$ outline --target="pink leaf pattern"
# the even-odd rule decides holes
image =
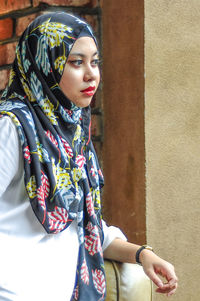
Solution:
[[[60,136],[60,138],[62,142],[66,152],[71,159],[73,157],[73,153],[72,149],[67,141],[65,140]]]
[[[100,168],[98,171],[98,173],[103,179],[103,174]]]
[[[43,224],[44,224],[46,215],[46,207],[45,198],[45,194],[43,186],[41,185],[37,190],[37,195],[38,203],[41,209],[42,208],[44,212],[44,217],[42,223]]]
[[[58,142],[57,141],[51,132],[49,130],[44,133],[47,135],[47,136],[56,147],[58,148]]]
[[[46,205],[45,201],[46,197],[48,197],[50,189],[50,184],[48,179],[46,175],[42,172],[41,182],[42,182],[41,186],[37,189],[37,194],[38,202],[40,206],[40,208],[42,208],[44,212],[44,216],[42,224],[44,223],[46,215]]]
[[[78,155],[76,158],[76,163],[79,167],[81,169],[84,165],[86,161],[85,157],[81,155]]]
[[[74,300],[78,300],[78,295],[79,297],[78,293],[79,291],[79,287],[78,284],[74,290],[73,295]]]
[[[45,198],[48,197],[50,189],[50,184],[48,179],[46,175],[42,172],[42,176],[41,179],[44,192],[44,194]]]
[[[31,163],[31,159],[30,154],[29,146],[26,146],[24,149],[24,158],[27,159],[29,164]]]
[[[66,109],[64,109],[68,114],[71,118],[73,113],[72,110]]]
[[[93,282],[95,287],[98,292],[98,293],[103,295],[105,293],[106,287],[105,277],[103,272],[101,270],[95,269],[95,271],[92,270],[92,272]]]
[[[90,222],[89,221],[86,227],[86,228],[90,233],[94,228],[94,227],[92,223]]]
[[[85,247],[88,251],[91,256],[99,252],[101,255],[102,257],[102,249],[101,245],[100,240],[98,229],[96,225],[94,227],[91,222],[89,222],[86,228],[90,233],[90,235],[89,236],[85,236]]]
[[[84,258],[83,264],[82,264],[80,273],[81,275],[81,279],[85,284],[89,285],[89,273],[88,268],[86,262],[86,261]]]
[[[58,233],[64,229],[68,221],[68,213],[66,209],[56,206],[54,211],[52,212],[47,212],[47,213],[49,220],[50,226],[50,230],[54,231],[54,233]]]
[[[95,176],[95,170],[94,166],[92,166],[90,172],[91,173],[94,178]]]
[[[91,193],[89,192],[86,198],[86,205],[87,211],[89,215],[90,216],[91,216],[95,215],[94,206],[92,198]]]

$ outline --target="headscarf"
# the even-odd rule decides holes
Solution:
[[[67,98],[59,87],[59,83],[69,54],[75,41],[81,36],[90,36],[96,41],[91,29],[87,23],[78,18],[63,12],[57,12],[43,15],[35,19],[28,27],[23,34],[16,49],[16,56],[10,74],[8,86],[4,92],[0,104],[0,116],[8,115],[16,125],[20,139],[24,160],[24,175],[25,184],[32,208],[38,220],[49,234],[56,234],[66,229],[75,220],[77,221],[79,242],[79,258],[77,268],[77,275],[75,288],[73,296],[74,300],[104,300],[106,290],[102,250],[103,236],[101,218],[100,195],[100,189],[103,184],[103,178],[90,136],[91,115],[90,107],[80,108],[76,106]]]

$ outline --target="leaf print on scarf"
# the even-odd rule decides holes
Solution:
[[[73,180],[75,183],[79,181],[82,177],[82,172],[80,168],[73,168],[72,170]]]
[[[38,142],[38,137],[35,126],[32,115],[31,114],[31,113],[24,110],[22,110],[22,111],[26,117],[26,118],[28,121],[29,126],[31,127],[33,131],[35,136],[37,136],[37,140]]]
[[[32,199],[36,197],[37,195],[36,179],[34,175],[29,179],[29,180],[26,186],[26,189],[30,198]]]
[[[103,256],[102,249],[100,242],[100,240],[98,228],[95,224],[94,227],[91,222],[88,222],[86,229],[87,230],[88,230],[90,234],[86,236],[85,237],[85,247],[88,251],[91,256],[93,256],[97,253],[100,253],[102,257]]]
[[[24,158],[27,159],[29,164],[31,163],[31,159],[29,147],[30,146],[26,146],[23,151],[24,155]]]
[[[72,33],[72,28],[66,25],[60,23],[54,22],[50,22],[50,17],[48,20],[41,25],[39,27],[40,32],[47,36],[50,48],[54,48],[56,46],[60,46],[60,45],[64,38],[65,37],[69,38],[74,40],[74,38],[67,33]]]
[[[54,63],[55,69],[58,69],[58,71],[60,74],[61,75],[63,74],[63,70],[64,70],[65,63],[67,59],[65,55],[61,56],[59,56],[55,61]]]
[[[30,76],[31,89],[33,93],[39,104],[41,103],[39,102],[42,102],[44,98],[42,85],[35,73],[36,72],[32,72]]]
[[[61,232],[66,226],[68,221],[68,213],[66,209],[56,206],[53,212],[47,212],[48,219],[49,219],[50,226],[51,232],[52,230],[54,234]]]
[[[16,103],[9,101],[2,101],[1,103],[1,107],[2,111],[10,111],[14,109],[20,109],[26,106],[24,105],[26,104],[20,103]]]
[[[24,42],[23,40],[21,53],[22,57],[22,61],[25,73],[26,72],[27,72],[31,64],[29,60],[25,58],[26,54],[26,49],[25,40]]]
[[[72,142],[72,146],[74,147],[74,143],[76,140],[79,144],[81,140],[80,141],[81,133],[81,126],[79,125],[77,125],[77,127],[74,138]]]
[[[65,139],[60,136],[59,136],[63,144],[65,150],[68,156],[71,158],[73,157],[73,153],[72,149],[69,144]]]
[[[43,171],[42,174],[41,180],[44,193],[45,198],[47,198],[49,195],[50,187],[50,183],[48,179],[47,175],[43,174],[45,173]]]
[[[63,106],[59,106],[59,112],[61,115],[64,121],[68,122],[73,124],[78,122],[80,119],[81,115],[81,111],[80,109],[74,110],[72,111],[62,107]]]
[[[48,54],[48,48],[46,36],[43,36],[43,35],[39,37],[37,45],[37,51],[35,59],[37,65],[39,69],[42,69],[43,73],[47,76],[50,71],[50,65],[49,58],[47,54]]]
[[[78,155],[76,158],[75,164],[76,163],[81,170],[86,162],[86,158],[82,155]]]
[[[86,262],[85,258],[81,267],[80,275],[81,279],[85,284],[89,285],[89,273],[88,268]]]
[[[90,172],[93,177],[94,177],[96,182],[100,181],[99,180],[98,170],[97,167],[95,157],[92,151],[89,151],[89,159],[91,162],[91,168]]]
[[[51,122],[52,124],[57,125],[57,122],[56,117],[54,113],[54,107],[52,103],[50,102],[48,98],[44,98],[42,85],[41,83],[34,72],[32,72],[30,77],[31,87],[32,90],[35,97],[36,98],[39,105],[41,107],[45,114]]]
[[[43,219],[42,224],[44,224],[46,217],[46,210],[47,212],[46,208],[45,199],[45,195],[44,190],[42,184],[39,188],[38,186],[37,192],[37,196],[38,204],[41,212],[42,209],[43,213]]]
[[[60,163],[55,164],[55,161],[53,157],[52,159],[53,170],[55,181],[56,179],[56,185],[58,190],[63,190],[61,189],[66,188],[68,190],[73,186],[72,181],[71,181],[69,173],[66,172],[66,169],[62,168],[59,164]]]
[[[52,103],[50,102],[48,98],[45,98],[44,100],[40,102],[40,106],[43,110],[45,114],[53,125],[58,125],[57,118],[54,113],[54,107]]]
[[[45,131],[46,136],[50,139],[50,140],[56,147],[57,149],[58,147],[58,142],[57,141],[51,132],[48,130],[49,131]]]
[[[79,296],[79,286],[77,285],[74,290],[73,295],[74,300],[77,301]],[[73,299],[72,298],[72,300],[73,300]]]
[[[13,99],[13,98],[17,99],[21,99],[19,100],[24,101],[24,98],[26,98],[22,96],[15,92],[11,94],[9,98],[9,99]]]
[[[25,79],[21,78],[21,82],[23,86],[25,92],[30,102],[35,102],[36,100],[33,96],[33,94],[32,94],[30,89],[29,88],[27,84],[24,80]]]
[[[95,215],[94,206],[92,198],[91,193],[89,192],[86,198],[86,205],[87,211],[89,215],[89,216],[93,216]]]
[[[41,184],[37,190],[37,194],[38,204],[40,205],[40,209],[43,210],[44,217],[42,223],[42,225],[45,221],[46,215],[47,208],[46,210],[46,205],[45,201],[46,199],[49,195],[50,188],[50,184],[48,179],[46,175],[42,172],[41,183]]]
[[[91,191],[92,195],[93,203],[94,201],[94,206],[96,210],[100,210],[101,208],[101,199],[100,190],[101,189],[97,188],[95,189],[94,189]]]
[[[23,67],[22,68],[22,64],[20,56],[20,49],[18,45],[16,48],[16,54],[18,65],[18,67],[22,76],[24,79],[25,81],[26,79],[26,78]],[[21,81],[21,78],[20,79]]]
[[[13,67],[10,72],[9,77],[8,86],[12,86],[11,85],[16,74],[13,69]]]
[[[28,114],[26,111],[22,110],[23,111],[30,126],[34,133],[35,137],[35,139],[37,147],[37,153],[39,157],[40,162],[44,163],[45,162],[50,162],[49,156],[47,151],[39,141],[39,139],[35,128],[35,124],[34,124],[32,116],[30,112]]]
[[[38,142],[40,141],[36,141],[37,148],[37,152],[39,159],[40,162],[42,163],[46,162],[50,162],[49,155],[47,151],[43,146],[43,145]]]
[[[45,131],[46,136],[47,136],[53,145],[55,145],[55,146],[57,149],[59,153],[59,161],[61,156],[59,147],[58,142],[51,132],[50,131],[50,130],[47,131]]]
[[[95,269],[96,270],[92,270],[92,274],[94,285],[99,294],[104,295],[106,290],[106,285],[105,276],[101,270]],[[102,296],[99,300],[103,299],[103,298]]]

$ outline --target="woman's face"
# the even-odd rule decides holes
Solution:
[[[93,39],[89,37],[82,37],[77,39],[72,48],[67,60],[62,77],[60,82],[60,86],[63,92],[69,99],[72,102],[79,107],[86,107],[91,103],[92,98],[96,91],[99,84],[100,78],[99,65],[98,67],[99,60],[97,48],[95,43]]]

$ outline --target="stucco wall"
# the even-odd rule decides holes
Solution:
[[[160,255],[173,262],[176,268],[180,284],[176,295],[170,300],[183,301],[200,301],[200,287],[199,283],[200,273],[200,151],[200,0],[145,0],[145,70],[146,76],[145,99],[145,115],[146,155],[147,235],[148,243],[153,245]],[[154,300],[165,300],[160,296],[154,296]]]

